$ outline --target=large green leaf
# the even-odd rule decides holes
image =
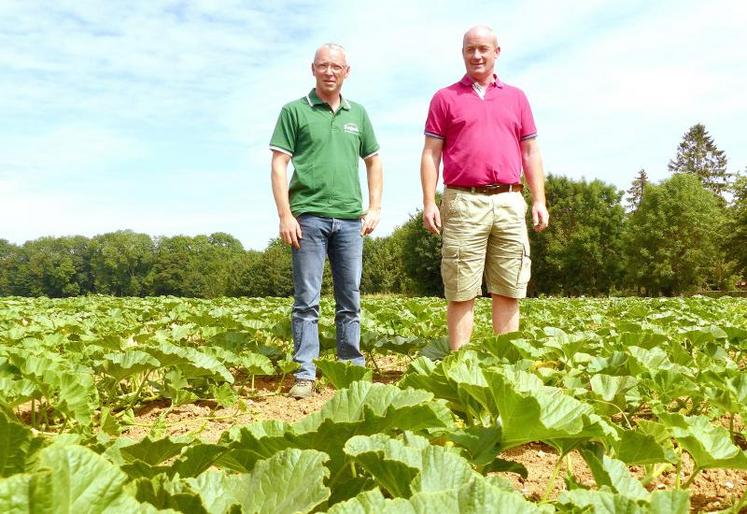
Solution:
[[[186,449],[173,465],[174,472],[183,477],[192,477],[197,476],[204,471],[210,468],[228,449],[222,445],[204,443],[192,446]]]
[[[650,499],[650,507],[649,512],[652,514],[686,514],[690,512],[690,499],[688,491],[676,490],[674,491],[656,491],[651,494]]]
[[[415,508],[408,500],[401,498],[388,499],[384,497],[380,490],[377,488],[372,490],[361,493],[353,498],[336,504],[326,512],[329,514],[416,514]]]
[[[188,346],[177,346],[166,341],[160,341],[156,347],[146,347],[144,350],[155,357],[163,366],[173,366],[178,370],[186,377],[211,377],[215,379],[221,379],[229,383],[233,383],[234,379],[232,375],[224,365],[214,357],[205,353]]]
[[[291,425],[280,421],[261,421],[233,429],[221,436],[220,443],[226,444],[228,450],[218,458],[215,465],[240,472],[249,472],[253,470],[256,462],[270,457],[282,450],[292,447],[298,447],[299,443]]]
[[[122,492],[122,488],[128,477],[116,467],[94,452],[81,446],[72,445],[70,446],[50,446],[39,452],[37,465],[39,469],[50,469],[52,473],[50,488],[42,493],[36,493],[52,496],[56,514],[90,514],[103,512]]]
[[[581,450],[581,453],[591,470],[595,480],[598,486],[609,486],[614,491],[624,496],[636,500],[648,498],[648,493],[641,483],[631,475],[625,463],[619,460],[611,458],[603,454],[600,447],[596,447],[593,449],[589,448]]]
[[[630,389],[636,386],[638,381],[635,377],[629,376],[612,376],[604,374],[596,374],[590,379],[591,390],[605,401],[612,402],[621,397]]]
[[[478,425],[474,425],[462,430],[455,430],[447,433],[443,436],[465,450],[463,454],[472,464],[480,469],[485,473],[486,466],[495,471],[501,470],[517,472],[525,478],[527,477],[527,471],[522,465],[501,459],[497,457],[500,450],[501,430],[498,426],[485,427]]]
[[[426,446],[421,453],[422,457],[421,472],[413,481],[412,485],[413,491],[425,493],[430,492],[438,492],[458,489],[470,481],[482,481],[483,477],[474,471],[466,460],[457,453],[447,448],[439,446]]]
[[[493,399],[498,407],[502,430],[502,438],[501,445],[504,450],[534,441],[544,441],[565,452],[588,440],[597,439],[604,440],[617,437],[613,429],[593,412],[592,407],[567,395],[560,389],[546,386],[536,377],[525,372],[505,368],[501,370],[487,370],[485,374]]]
[[[52,473],[49,469],[33,474],[17,474],[7,478],[0,479],[0,512],[7,514],[53,514],[57,513],[54,496],[50,494],[52,482]]]
[[[222,472],[208,471],[195,478],[189,478],[185,480],[190,486],[192,490],[199,494],[202,499],[202,503],[207,509],[210,514],[228,514],[238,507],[240,508],[238,501],[232,494],[227,493],[231,490],[236,490],[241,487],[242,475],[227,475]]]
[[[9,419],[1,410],[0,413],[0,477],[7,477],[26,470],[26,465],[29,455],[39,449],[43,443],[43,439],[33,435],[30,429]]]
[[[101,367],[105,373],[109,374],[117,380],[120,380],[148,370],[160,367],[160,362],[150,354],[137,350],[129,349],[122,352],[108,353],[102,356],[102,363]]]
[[[405,377],[400,381],[400,386],[414,387],[430,391],[438,398],[448,401],[451,409],[466,419],[470,424],[475,423],[493,424],[492,418],[498,413],[488,389],[483,373],[484,359],[473,350],[466,349],[450,355],[438,364],[433,363],[424,357],[412,362]]]
[[[456,490],[446,490],[434,492],[424,492],[415,494],[410,498],[410,502],[414,507],[416,514],[444,513],[473,514],[493,513],[520,514],[550,513],[554,510],[549,505],[543,506],[536,505],[524,499],[519,493],[509,492],[490,484],[485,480],[473,480]]]
[[[379,433],[399,432],[405,430],[416,431],[434,429],[449,429],[453,427],[453,416],[442,403],[433,400],[433,395],[427,391],[408,389],[403,390],[392,385],[359,381],[354,383],[347,389],[340,390],[318,412],[307,417],[293,425],[298,447],[325,451],[330,457],[329,467],[333,476],[333,486],[352,478],[345,469],[346,459],[342,451],[345,441],[356,435],[369,435]],[[334,493],[339,490],[334,486]]]
[[[604,490],[594,491],[579,489],[562,492],[557,501],[562,505],[576,507],[576,511],[589,512],[595,514],[689,514],[689,494],[685,491],[660,491],[652,493],[649,498],[642,500],[635,500],[613,492],[605,488]]]
[[[247,374],[252,375],[273,375],[275,372],[272,362],[267,356],[257,353],[251,352],[240,356],[240,360],[239,364],[245,369]]]
[[[383,434],[376,434],[372,436],[354,436],[345,443],[344,452],[374,477],[379,486],[386,491],[393,497],[409,497],[411,493],[410,484],[422,469],[422,450],[429,445],[425,438],[412,436],[403,441],[395,439]]]
[[[675,463],[675,457],[669,437],[669,433],[665,433],[665,438],[658,438],[653,434],[647,432],[640,428],[636,430],[619,430],[619,441],[612,442],[615,450],[616,457],[629,465],[636,465],[651,464],[665,462]]]
[[[351,383],[361,380],[372,382],[372,370],[362,366],[355,365],[349,361],[335,361],[323,359],[318,359],[316,362],[317,367],[328,381],[337,389],[342,389],[348,387]]]
[[[685,416],[678,414],[659,413],[659,418],[669,429],[672,435],[678,442],[692,457],[698,469],[720,468],[747,469],[747,454],[732,442],[728,431],[711,423],[709,419],[703,416]]]
[[[316,432],[324,422],[338,423],[366,421],[365,434],[380,432],[390,427],[410,430],[417,430],[429,428],[449,428],[453,426],[452,416],[442,404],[433,400],[433,395],[426,391],[410,389],[401,389],[392,385],[359,381],[352,384],[349,389],[340,390],[317,412],[310,415],[293,425],[295,432],[301,434]]]
[[[182,512],[187,512],[191,514],[208,514],[199,495],[177,480],[172,480],[163,473],[150,479],[144,478],[139,479],[134,482],[134,487],[136,490],[136,499],[142,502],[146,502],[160,509],[166,509],[170,508]]]
[[[150,465],[154,466],[160,464],[168,459],[177,455],[181,452],[182,448],[189,443],[181,441],[175,441],[170,437],[154,440],[151,439],[149,435],[138,442],[130,445],[120,447],[119,451],[126,461],[131,462],[138,459]]]
[[[313,450],[288,449],[278,453],[269,459],[258,462],[250,475],[240,475],[240,479],[228,483],[227,494],[231,495],[242,505],[245,514],[273,514],[286,512],[291,513],[299,512],[303,513],[310,512],[318,505],[329,497],[331,491],[324,484],[325,479],[329,477],[329,470],[323,465],[328,459],[326,454]]]

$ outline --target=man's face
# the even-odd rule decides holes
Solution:
[[[462,53],[467,73],[473,80],[482,80],[493,75],[494,71],[495,62],[500,52],[500,48],[496,46],[495,37],[492,33],[477,30],[468,34],[464,37]]]
[[[349,71],[344,54],[339,50],[332,48],[322,47],[318,51],[312,64],[312,72],[316,80],[316,88],[317,94],[328,95],[332,95],[339,94],[345,79],[347,78]]]

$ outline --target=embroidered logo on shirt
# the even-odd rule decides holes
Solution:
[[[344,131],[353,134],[359,134],[359,130],[357,125],[354,123],[348,123],[344,124],[343,129]]]

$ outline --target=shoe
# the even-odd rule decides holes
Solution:
[[[312,380],[298,379],[295,383],[290,390],[288,394],[293,398],[302,399],[310,397],[314,394],[314,381]]]

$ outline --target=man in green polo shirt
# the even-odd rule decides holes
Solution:
[[[282,107],[270,144],[272,152],[272,189],[279,216],[279,233],[282,240],[291,246],[293,258],[294,302],[292,313],[292,328],[294,343],[294,360],[300,364],[290,395],[297,398],[305,398],[313,394],[316,369],[313,361],[319,354],[318,322],[321,285],[325,258],[329,257],[333,277],[336,306],[336,338],[338,358],[363,366],[364,358],[360,350],[360,284],[362,268],[362,238],[373,231],[378,224],[381,210],[382,168],[378,153],[379,147],[365,108],[341,96],[341,88],[350,71],[344,48],[336,44],[326,44],[317,49],[311,69],[317,85],[305,96]],[[359,159],[363,159],[367,169],[369,200],[367,212],[363,210],[361,189],[358,176]],[[292,161],[294,171],[289,187],[287,177],[287,164]]]

